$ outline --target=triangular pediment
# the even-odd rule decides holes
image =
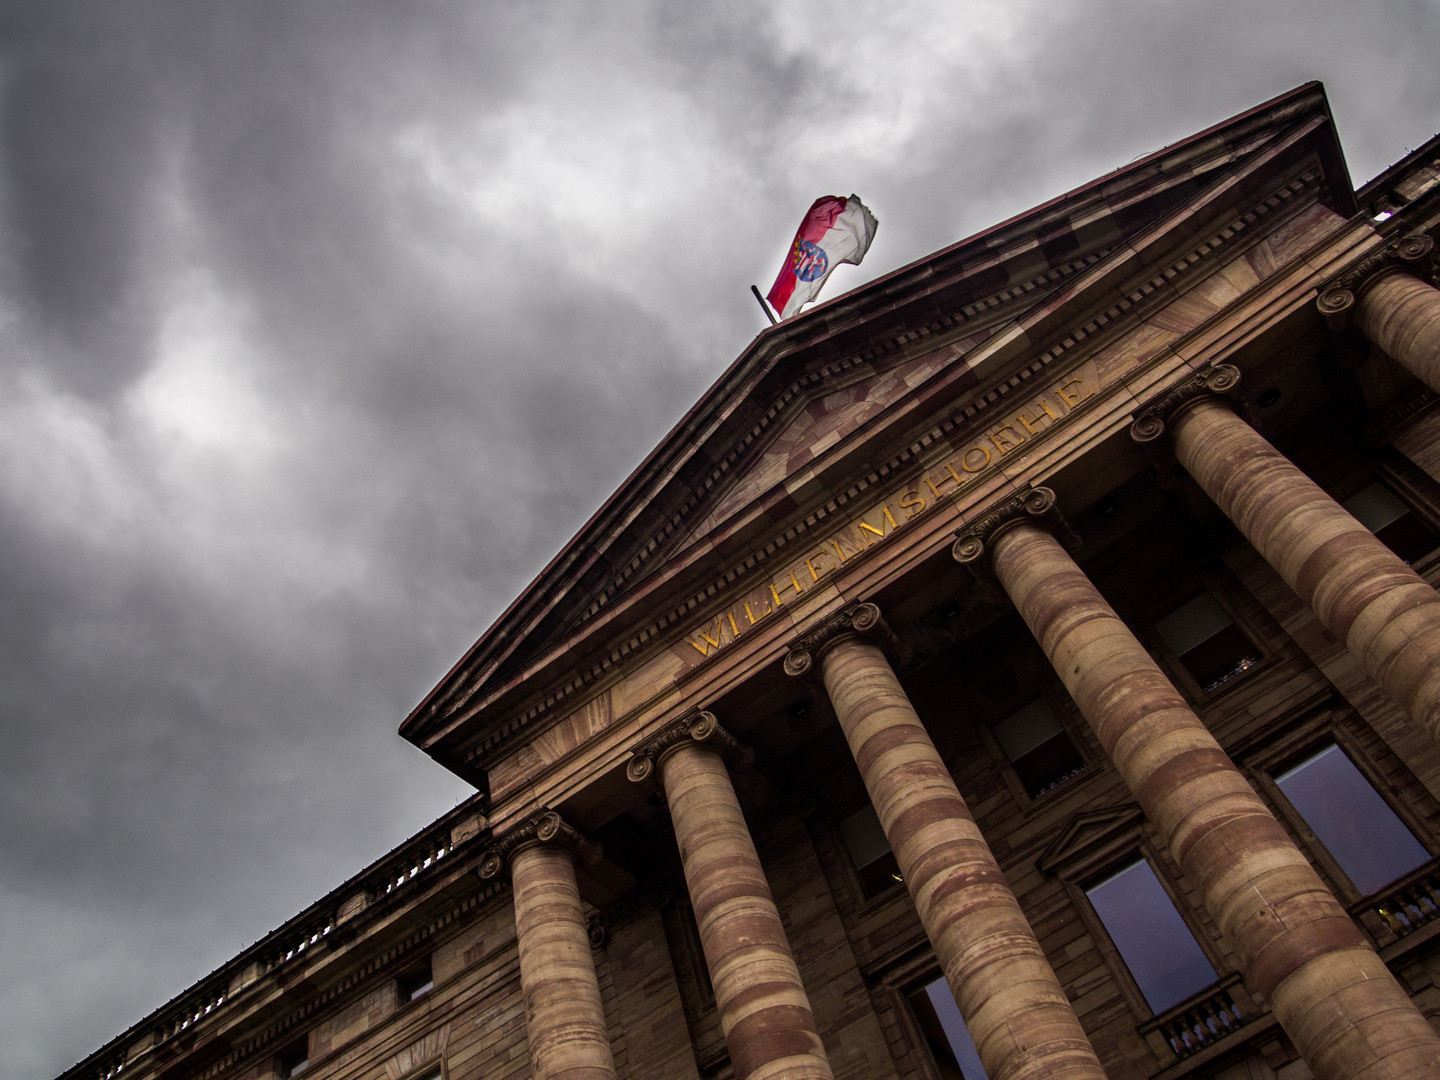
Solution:
[[[1145,819],[1139,804],[1128,803],[1117,806],[1081,812],[1073,815],[1052,842],[1036,860],[1037,868],[1046,873],[1054,872],[1079,862],[1104,849],[1108,842],[1129,833]]]
[[[977,299],[964,310],[963,333],[939,334],[920,351],[899,349],[871,360],[820,373],[786,388],[786,406],[752,451],[748,462],[712,491],[701,513],[691,514],[691,522],[661,554],[670,554],[708,536],[770,492],[777,489],[871,421],[905,399],[916,386],[923,386],[966,355],[1008,322],[1024,314],[1067,281],[1108,254],[1108,247],[1099,246],[1014,286]]]
[[[459,745],[493,744],[635,655],[755,562],[938,437],[985,422],[985,410],[1069,355],[1066,350],[1137,310],[1125,297],[1145,298],[1167,264],[1184,269],[1207,229],[1241,231],[1259,199],[1280,206],[1303,168],[1309,196],[1347,212],[1354,202],[1322,92],[1314,83],[771,328],[755,341],[406,721],[401,733],[453,766]]]

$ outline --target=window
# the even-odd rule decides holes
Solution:
[[[422,966],[418,966],[402,975],[397,980],[398,997],[401,1003],[413,1001],[430,991],[434,987],[431,962],[428,957]]]
[[[907,995],[907,999],[920,1028],[925,1037],[943,1080],[988,1080],[955,1000],[944,978],[940,977]]]
[[[308,1036],[297,1041],[279,1055],[277,1063],[280,1080],[288,1080],[297,1076],[308,1068]]]
[[[1273,777],[1282,792],[1361,894],[1369,896],[1428,861],[1432,857],[1337,744],[1329,743]]]
[[[1154,626],[1167,646],[1190,673],[1205,693],[1211,693],[1262,659],[1261,652],[1210,593],[1201,593],[1158,621]]]
[[[897,861],[884,834],[883,828],[873,807],[868,804],[860,810],[848,816],[839,823],[840,832],[860,879],[862,890],[866,898],[873,897],[902,881]]]
[[[1215,983],[1217,974],[1145,857],[1137,854],[1132,860],[1084,888],[1086,895],[1153,1013],[1159,1014]]]
[[[1427,554],[1437,546],[1436,533],[1409,509],[1386,485],[1378,481],[1371,483],[1343,502],[1342,506],[1402,559],[1411,562]]]
[[[1032,798],[1037,797],[1085,769],[1085,764],[1053,711],[1044,698],[1037,698],[996,724],[992,730],[1026,791]]]

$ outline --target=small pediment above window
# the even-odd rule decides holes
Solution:
[[[1145,817],[1137,803],[1127,803],[1118,806],[1081,812],[1073,815],[1037,860],[1037,866],[1042,872],[1063,874],[1085,866],[1097,857],[1107,855],[1112,845],[1127,842]]]

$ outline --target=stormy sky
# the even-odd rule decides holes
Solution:
[[[771,281],[802,212],[817,195],[860,193],[881,223],[868,259],[831,279],[831,296],[1314,77],[1325,81],[1357,184],[1440,129],[1440,7],[1420,2],[998,2],[454,3],[5,2],[0,8],[0,973],[0,1079],[51,1078],[451,806],[469,790],[395,736],[401,719],[764,324],[747,286]]]

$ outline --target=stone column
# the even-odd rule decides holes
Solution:
[[[1353,325],[1381,350],[1436,391],[1440,391],[1440,292],[1421,278],[1429,273],[1434,244],[1432,239],[1424,234],[1416,234],[1393,241],[1323,289],[1316,305],[1333,328],[1340,329]]]
[[[1071,1006],[980,831],[880,647],[867,635],[884,628],[876,605],[862,604],[845,609],[794,644],[784,663],[789,675],[806,676],[817,669],[841,724],[910,894],[988,1075],[1013,1080],[1044,1077],[1101,1078],[1105,1075]]]
[[[599,858],[599,848],[585,840],[553,811],[542,811],[506,832],[486,854],[479,869],[481,878],[495,877],[509,864],[514,898],[521,982],[533,1078],[541,1080],[615,1080],[616,1075],[586,921],[580,899],[573,860],[578,856],[588,862]]]
[[[1320,878],[1197,716],[1050,531],[1055,516],[1053,492],[1038,487],[1011,498],[961,532],[953,551],[958,561],[980,568],[985,558],[1151,822],[1233,947],[1252,987],[1262,993],[1318,1080],[1415,1077],[1440,1071],[1440,1040]]]
[[[658,770],[672,817],[684,871],[736,1080],[834,1080],[800,975],[727,770],[722,754],[748,759],[749,751],[738,744],[709,713],[693,709],[636,749],[626,772],[636,782],[650,782]]]
[[[1168,434],[1175,457],[1265,559],[1421,729],[1440,742],[1440,594],[1235,413],[1222,396],[1238,386],[1239,371],[1228,365],[1218,365],[1193,375],[1137,413],[1131,436],[1153,449]]]

